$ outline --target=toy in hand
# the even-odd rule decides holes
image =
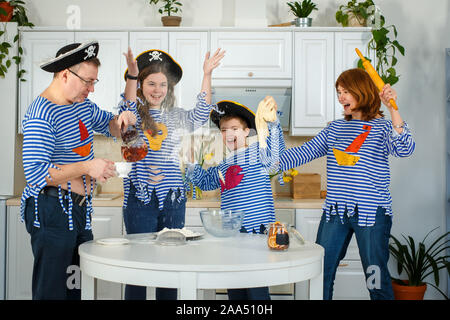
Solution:
[[[261,148],[266,148],[267,146],[266,138],[268,137],[269,133],[267,122],[272,122],[276,120],[277,104],[272,96],[267,96],[259,103],[255,118],[255,123],[258,136],[258,140]]]
[[[374,68],[371,64],[362,54],[358,48],[355,48],[355,50],[358,55],[362,61],[363,66],[366,71],[369,75],[373,81],[374,83],[380,91],[382,90],[385,84]],[[390,99],[390,103],[392,107],[396,110],[398,110],[396,103],[393,99]]]

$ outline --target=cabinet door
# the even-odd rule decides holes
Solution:
[[[347,249],[346,255],[339,265],[337,270],[334,287],[333,299],[367,299],[368,295],[366,287],[364,272],[361,264],[357,245],[355,237],[353,236]],[[315,242],[318,229],[322,213],[322,209],[296,209],[296,227],[303,236],[304,236],[305,240]],[[296,284],[296,299],[306,299],[308,296],[307,287],[304,282]]]
[[[175,87],[175,93],[177,104],[177,106],[189,110],[195,107],[197,95],[200,93],[203,76],[203,62],[208,49],[207,41],[208,39],[207,32],[171,32],[169,35],[169,54],[179,63],[183,70],[183,75],[180,81]]]
[[[129,37],[129,45],[132,50],[135,57],[136,57],[143,52],[153,49],[158,49],[163,51],[168,52],[168,32],[130,32]]]
[[[332,32],[295,32],[294,37],[295,52],[294,69],[295,75],[293,95],[292,124],[292,135],[316,135],[319,131],[325,127],[328,122],[334,119],[334,47],[334,37]]]
[[[122,237],[122,208],[116,207],[95,207],[93,216],[92,217],[92,227],[94,240],[109,237]],[[115,283],[101,280],[97,280],[97,299],[118,300],[122,299],[122,285],[119,283]]]
[[[367,45],[371,38],[371,32],[335,32],[335,79],[337,79],[342,72],[349,69],[358,67],[358,62],[359,58],[354,49],[357,48],[362,52],[364,56],[369,57],[374,65],[375,59],[375,53],[372,49],[369,53]],[[339,119],[343,117],[343,109],[337,98],[337,95],[334,95],[335,115],[335,119]]]
[[[7,234],[6,281],[6,300],[27,300],[32,298],[32,276],[34,260],[31,247],[30,236],[26,230],[25,224],[20,221],[20,206],[9,206],[7,209]]]
[[[98,72],[99,83],[95,87],[94,92],[90,93],[88,98],[98,105],[102,109],[112,112],[117,113],[117,105],[121,94],[125,88],[124,73],[126,69],[126,62],[123,53],[127,52],[128,48],[128,32],[75,32],[75,42],[87,42],[96,39],[99,43],[99,50],[98,57],[101,63]]]
[[[211,32],[211,51],[214,52],[219,48],[226,50],[226,54],[217,70],[212,75],[213,79],[271,79],[291,79],[292,75],[291,65],[292,37],[292,32]]]
[[[55,57],[56,53],[61,47],[74,42],[74,32],[33,32],[21,31],[21,43],[24,53],[22,57],[21,66],[26,72],[23,77],[26,81],[19,82],[19,118],[18,131],[22,134],[22,121],[27,109],[31,102],[49,86],[53,78],[53,73],[46,72],[40,68],[40,64]]]

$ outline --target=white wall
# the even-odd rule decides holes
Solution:
[[[399,41],[406,49],[406,56],[400,58],[397,70],[401,77],[396,87],[399,96],[398,103],[401,114],[411,127],[416,140],[416,150],[413,156],[407,159],[393,159],[391,163],[393,207],[395,216],[392,233],[398,237],[401,233],[411,235],[417,240],[422,240],[427,232],[437,226],[441,226],[437,233],[442,234],[445,230],[446,149],[445,60],[445,48],[450,46],[450,8],[448,0],[433,0],[433,5],[424,0],[376,0],[389,24],[395,24],[399,32]],[[67,17],[66,10],[69,5],[78,5],[81,9],[81,27],[130,27],[161,26],[160,17],[155,7],[150,7],[147,0],[27,0],[31,21],[40,26],[65,26]],[[234,0],[183,0],[183,26],[234,26]],[[336,26],[334,15],[339,5],[348,1],[315,0],[320,10],[312,13],[314,26]],[[269,25],[289,21],[293,19],[284,0],[260,0],[266,7],[266,17]],[[428,288],[425,298],[440,298],[433,288]],[[440,288],[446,288],[446,283],[442,283]]]

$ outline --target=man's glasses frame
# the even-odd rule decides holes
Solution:
[[[88,80],[84,79],[76,73],[73,71],[69,69],[68,70],[68,71],[80,79],[87,87],[91,86],[95,86],[99,81],[98,79],[92,80]]]

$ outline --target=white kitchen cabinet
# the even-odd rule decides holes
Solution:
[[[141,32],[137,31],[135,32],[129,32],[129,44],[135,57],[144,52],[153,49],[157,49],[166,52],[170,51],[168,47],[169,43],[168,32]]]
[[[364,56],[369,57],[374,65],[375,59],[375,51],[373,50],[369,51],[367,46],[371,38],[371,32],[335,32],[335,53],[334,57],[335,61],[335,70],[334,79],[336,80],[343,71],[353,68],[357,68],[359,58],[354,49],[357,48],[362,52]],[[339,102],[336,95],[334,95],[334,102],[335,108],[334,115],[334,119],[338,119],[343,118],[343,107]]]
[[[206,54],[208,50],[208,32],[171,32],[169,35],[169,53],[180,65],[183,71],[183,75],[180,81],[175,88],[175,94],[178,108],[179,107],[189,110],[195,107],[197,101],[196,97],[201,92],[201,84],[203,77],[203,65]]]
[[[63,31],[57,32],[39,32],[21,31],[21,43],[24,53],[21,62],[21,68],[27,71],[23,77],[25,81],[19,82],[19,103],[18,132],[22,134],[22,120],[26,112],[28,107],[34,99],[46,89],[52,80],[53,74],[45,71],[40,68],[40,64],[53,58],[61,47],[74,42],[74,32]]]
[[[347,250],[345,257],[341,261],[337,270],[334,286],[333,300],[346,299],[368,299],[369,295],[366,286],[364,273],[360,259],[355,236],[353,235]],[[308,241],[315,242],[322,214],[322,209],[296,209],[296,228],[304,237]],[[306,284],[303,282],[296,284],[296,295],[297,299],[307,299],[308,295]]]
[[[122,55],[128,51],[128,32],[81,32],[75,32],[75,42],[83,43],[95,40],[99,41],[99,49],[98,58],[101,64],[98,70],[98,76],[99,82],[94,86],[94,91],[89,94],[88,98],[99,106],[100,108],[117,114],[117,107],[120,95],[124,91],[125,85],[124,74],[127,66],[125,57]]]
[[[295,54],[294,63],[293,106],[291,114],[291,134],[296,135],[306,135],[311,136],[316,135],[319,131],[325,127],[328,122],[334,119],[334,34],[331,32],[294,32],[294,38]]]
[[[9,300],[27,300],[32,298],[32,275],[34,259],[31,248],[30,236],[26,230],[25,224],[20,221],[20,206],[7,206],[7,255],[6,278],[6,298]],[[115,207],[95,207],[92,223],[94,239],[109,237],[116,237],[122,235],[122,212],[121,208]],[[98,299],[121,299],[122,294],[120,284],[103,281],[99,280],[97,289],[98,295]]]
[[[226,54],[222,61],[220,66],[216,69],[212,75],[213,79],[292,79],[292,32],[240,32],[224,31],[222,32],[211,32],[211,51],[214,52],[219,48],[226,50]]]

